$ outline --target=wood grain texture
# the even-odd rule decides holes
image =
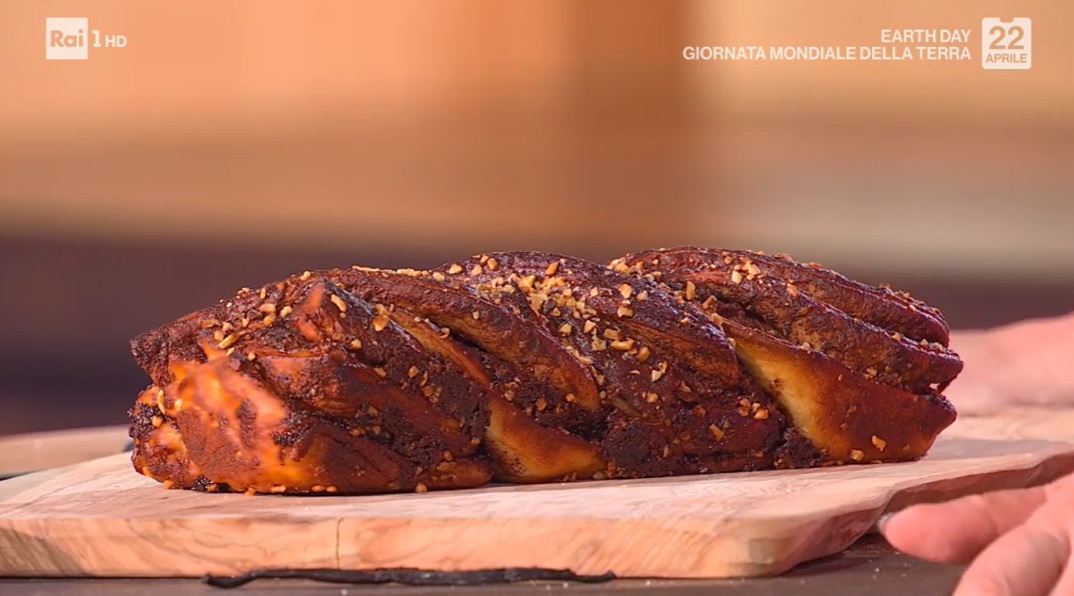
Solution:
[[[944,499],[978,491],[1038,484],[1074,470],[1074,411],[1022,410],[985,418],[964,418],[942,435],[927,458],[915,463],[540,486],[497,486],[467,491],[363,497],[286,497],[168,491],[131,471],[126,453],[16,478],[0,484],[0,574],[14,576],[199,576],[205,573],[232,574],[265,567],[418,568],[452,570],[513,566],[568,568],[580,573],[612,572],[623,577],[734,577],[778,574],[804,561],[838,552],[870,530],[881,513],[916,502]]]
[[[127,425],[75,429],[14,435],[0,437],[0,477],[25,473],[73,464],[98,458],[120,452],[130,440]]]

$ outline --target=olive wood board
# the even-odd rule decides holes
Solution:
[[[0,436],[0,477],[12,476],[45,469],[77,463],[121,452],[130,440],[128,435],[129,426],[115,426],[95,427]]]
[[[521,486],[493,486],[470,490],[358,497],[253,496],[170,490],[133,472],[126,453],[14,478],[0,483],[0,576],[170,576],[232,575],[261,568],[414,568],[446,571],[510,567],[569,569],[581,574],[613,573],[619,577],[714,578],[774,575],[805,561],[837,553],[871,530],[881,513],[917,502],[947,499],[975,492],[1044,483],[1074,469],[1074,410],[1014,410],[987,417],[963,417],[939,438],[928,456],[919,462],[670,478]]]

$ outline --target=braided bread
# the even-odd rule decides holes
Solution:
[[[961,361],[948,347],[948,328],[939,312],[903,293],[863,285],[820,267],[753,252],[682,248],[630,254],[605,266],[566,256],[527,252],[487,254],[427,271],[354,268],[308,272],[233,297],[132,339],[134,358],[152,380],[130,411],[134,469],[171,487],[275,493],[361,493],[475,487],[492,481],[533,483],[583,479],[633,478],[920,459],[956,414],[941,392],[961,370]]]

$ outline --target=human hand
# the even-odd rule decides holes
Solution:
[[[914,556],[933,561],[961,564],[970,563],[955,591],[954,596],[1074,596],[1074,473],[1043,487],[1001,491],[966,497],[945,503],[913,506],[895,514],[881,524],[881,532],[895,548]]]
[[[1074,314],[1062,317],[1022,321],[988,330],[952,332],[951,346],[963,359],[966,368],[944,393],[961,414],[984,414],[1007,407],[1024,406],[1074,406]]]

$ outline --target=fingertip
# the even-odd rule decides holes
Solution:
[[[989,540],[981,534],[979,527],[961,526],[966,521],[960,511],[962,503],[923,504],[911,506],[892,515],[882,523],[881,531],[886,540],[897,550],[925,560],[948,563],[964,563],[971,559]]]
[[[923,532],[927,532],[927,525],[923,525],[921,510],[925,505],[918,505],[893,513],[888,513],[882,516],[877,525],[880,532],[891,545],[898,550],[915,554],[915,548],[924,538]]]
[[[1011,490],[970,496],[943,503],[913,505],[884,520],[879,529],[893,547],[912,556],[933,561],[952,563],[966,563],[991,542],[1026,520],[1044,501],[1043,488]]]
[[[880,533],[884,533],[884,529],[887,523],[894,515],[894,513],[889,512],[881,515],[878,519],[875,525],[877,529]]]

